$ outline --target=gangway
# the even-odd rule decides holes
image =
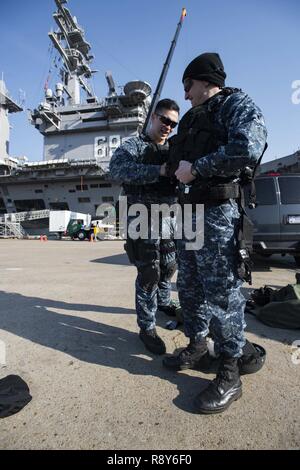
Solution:
[[[0,218],[0,222],[20,222],[24,221],[35,220],[45,218],[49,218],[50,209],[44,209],[44,210],[30,211],[13,213],[9,213],[5,214]]]
[[[45,210],[31,211],[13,213],[9,213],[3,214],[0,218],[0,238],[18,238],[20,239],[29,237],[27,233],[22,226],[21,222],[25,221],[36,220],[40,219],[49,218],[50,210],[46,209]]]

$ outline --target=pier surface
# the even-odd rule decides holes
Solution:
[[[0,297],[0,339],[5,355],[0,366],[0,379],[10,374],[20,375],[28,384],[33,398],[27,406],[15,415],[0,420],[0,449],[173,449],[177,450],[198,449],[295,449],[300,447],[300,430],[299,426],[300,406],[299,394],[300,364],[293,363],[291,343],[300,339],[300,330],[286,330],[267,327],[247,314],[247,338],[266,347],[268,360],[262,370],[256,374],[243,376],[243,396],[222,414],[211,416],[194,414],[192,406],[193,397],[201,391],[213,376],[195,370],[173,373],[163,368],[162,359],[147,352],[139,339],[134,304],[135,268],[129,265],[121,241],[106,241],[95,243],[74,241],[0,240],[0,268],[1,274]],[[278,287],[295,282],[295,268],[293,257],[257,259],[253,275],[255,288],[267,284]],[[165,324],[170,319],[161,313],[157,317],[158,330],[166,343],[168,353],[188,343],[182,331],[165,329]],[[177,298],[175,276],[172,295]],[[245,295],[251,289],[245,285]]]

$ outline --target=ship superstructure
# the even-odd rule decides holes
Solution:
[[[105,202],[116,204],[120,190],[119,186],[109,180],[108,167],[110,158],[117,147],[130,137],[135,135],[141,130],[147,114],[151,100],[151,88],[148,83],[138,80],[127,83],[119,94],[111,73],[106,73],[108,88],[107,96],[102,99],[96,97],[90,84],[90,79],[95,72],[91,67],[94,58],[91,52],[91,45],[86,41],[84,31],[66,6],[67,0],[55,0],[57,10],[52,14],[58,28],[48,34],[58,56],[60,64],[59,77],[54,90],[49,88],[46,83],[44,100],[31,113],[31,122],[43,136],[44,140],[43,160],[36,162],[15,163],[9,170],[1,171],[0,184],[2,203],[1,212],[15,212],[47,209],[76,211],[90,214],[96,218],[98,206]],[[5,105],[0,102],[1,111],[21,111],[6,101]],[[1,146],[5,137],[1,137]],[[8,157],[8,151],[3,155]]]
[[[17,160],[10,157],[9,152],[9,144],[10,126],[8,116],[9,112],[10,113],[22,112],[22,108],[10,97],[4,81],[5,80],[0,80],[0,123],[1,127],[0,140],[0,174],[6,174],[11,171],[9,169],[17,165]]]
[[[7,89],[4,80],[0,80],[0,175],[1,179],[9,177],[19,165],[18,159],[11,157],[9,153],[9,145],[10,127],[8,115],[11,113],[21,112],[22,108],[10,97]],[[0,214],[6,212],[6,206],[5,201],[9,203],[8,193],[4,184],[0,193]]]

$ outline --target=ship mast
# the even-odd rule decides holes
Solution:
[[[2,80],[0,80],[0,175],[5,174],[8,168],[14,165],[17,166],[9,157],[9,142],[10,126],[8,118],[8,113],[14,113],[24,111],[9,95],[4,81],[2,76]]]
[[[48,34],[53,44],[60,56],[64,65],[61,71],[63,80],[63,88],[69,98],[69,105],[80,104],[80,88],[84,89],[89,96],[93,96],[92,92],[85,80],[91,78],[93,72],[89,65],[92,61],[94,57],[90,52],[91,47],[84,37],[84,30],[78,24],[76,18],[72,16],[68,8],[63,5],[67,3],[67,0],[55,0],[57,7],[57,11],[52,15],[58,26],[59,30],[55,32],[49,32]]]
[[[126,83],[123,90],[119,94],[111,72],[105,73],[108,85],[108,95],[99,101],[89,87],[89,80],[95,71],[90,68],[94,57],[91,53],[91,47],[85,38],[85,32],[66,6],[67,0],[55,0],[56,8],[53,17],[57,27],[48,33],[53,47],[57,53],[53,62],[56,67],[58,57],[60,64],[60,82],[56,83],[54,91],[48,87],[48,77],[45,84],[45,98],[30,114],[31,122],[44,137],[44,161],[63,159],[78,160],[93,160],[101,163],[101,168],[107,169],[109,161],[113,152],[121,143],[123,139],[135,134],[142,127],[150,102],[151,89],[150,85],[140,79]],[[78,141],[85,144],[78,146]]]

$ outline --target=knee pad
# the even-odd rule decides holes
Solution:
[[[158,284],[160,277],[160,269],[158,265],[159,264],[152,264],[150,265],[146,265],[142,267],[139,268],[139,282],[141,287],[146,290],[149,291],[153,290],[154,287]]]
[[[177,267],[177,265],[176,261],[171,262],[163,266],[161,266],[161,277],[163,277],[167,280],[170,280],[176,271]]]

